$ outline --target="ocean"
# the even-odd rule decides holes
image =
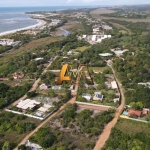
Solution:
[[[82,8],[86,8],[91,6],[51,6],[49,7],[0,7],[0,35],[3,35],[1,34],[9,32],[11,31],[20,29],[39,24],[39,21],[37,20],[31,19],[31,15],[32,16],[34,15],[26,14],[25,13],[25,12],[36,11],[54,11],[70,9]]]

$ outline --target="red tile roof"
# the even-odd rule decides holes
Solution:
[[[130,115],[128,116],[135,115],[139,117],[141,116],[142,111],[141,111],[130,109],[128,114]]]

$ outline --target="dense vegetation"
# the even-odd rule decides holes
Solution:
[[[91,150],[95,144],[95,139],[96,141],[97,137],[102,131],[105,125],[113,118],[113,114],[114,112],[113,110],[107,111],[101,113],[95,114],[92,111],[88,110],[84,110],[80,112],[77,112],[77,104],[72,104],[74,105],[68,104],[65,109],[59,117],[53,119],[48,125],[50,125],[50,129],[49,127],[45,127],[38,130],[38,131],[35,135],[31,137],[31,140],[43,146],[43,148],[47,148],[47,150],[56,150],[60,149],[67,150],[84,149],[86,147],[87,150]],[[46,135],[46,138],[42,138],[45,137]]]
[[[0,109],[5,107],[7,106],[22,96],[30,89],[31,85],[27,84],[23,85],[24,86],[19,86],[11,87],[3,83],[0,83]]]
[[[102,149],[104,150],[149,150],[150,144],[149,126],[148,125],[144,123],[136,122],[130,120],[120,119],[115,128],[112,129],[111,134],[109,139],[106,143],[105,148]]]
[[[13,46],[4,46],[0,45],[0,54],[5,52],[13,48],[11,47]]]
[[[34,121],[30,122],[29,122],[25,116],[21,115],[16,115],[12,113],[7,112],[4,112],[0,113],[0,138],[1,136],[0,141],[0,148],[1,150],[3,146],[5,142],[5,141],[9,141],[10,142],[9,144],[9,148],[12,149],[13,149],[17,142],[19,142],[20,138],[21,137],[35,128],[37,126],[32,122]],[[13,138],[12,136],[13,134]]]

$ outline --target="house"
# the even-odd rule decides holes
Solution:
[[[44,53],[45,52],[46,52],[43,48],[40,52]]]
[[[85,39],[87,36],[88,35],[84,35],[81,37]]]
[[[24,74],[20,73],[16,73],[12,74],[13,78],[16,79],[22,79],[24,76]]]
[[[38,58],[33,59],[36,61],[41,60],[42,60],[44,59],[40,57]]]
[[[27,110],[28,109],[32,110],[42,102],[38,102],[34,100],[26,99],[27,100],[22,100],[18,103],[16,107],[22,109],[23,110]]]
[[[67,52],[67,55],[72,55],[73,52],[70,50],[71,51]]]
[[[102,53],[98,55],[101,55],[99,56],[105,57],[112,56],[114,54],[108,53]]]
[[[116,81],[112,81],[111,84],[111,88],[113,89],[117,89],[118,87]]]
[[[115,98],[114,100],[113,98],[114,103],[119,102],[119,98]]]
[[[96,35],[92,35],[92,41],[96,41],[96,37],[97,39]]]
[[[89,94],[83,93],[82,96],[84,98],[88,101],[90,101],[92,96]]]
[[[30,148],[32,150],[43,150],[43,149],[40,145],[33,143],[31,143],[28,139],[25,143],[25,146]]]
[[[116,54],[116,56],[119,56],[124,55],[122,54],[129,50],[125,49],[126,50],[116,50],[112,49],[110,50]]]
[[[54,90],[61,90],[61,86],[58,86],[56,85],[51,88]]]
[[[112,60],[108,60],[106,61],[108,66],[112,66],[113,62]]]
[[[103,99],[103,94],[102,96],[101,92],[95,92],[93,98],[93,100],[98,100],[102,101]]]
[[[49,87],[45,84],[41,84],[40,86],[40,90],[47,90],[48,88]]]
[[[137,115],[135,116],[140,117],[142,113],[142,111],[141,111],[130,109],[128,113],[129,116],[133,115]]]
[[[49,110],[49,108],[53,107],[52,106],[47,104],[44,104],[43,106],[38,109],[38,111],[42,112],[43,113],[44,113]]]

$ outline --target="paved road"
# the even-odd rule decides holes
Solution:
[[[100,135],[98,140],[94,148],[94,150],[100,150],[105,144],[105,143],[108,139],[110,135],[111,131],[111,130],[115,125],[116,124],[121,112],[122,112],[123,109],[125,104],[125,99],[123,90],[120,82],[116,77],[115,72],[113,68],[111,68],[114,75],[116,81],[118,85],[121,95],[121,102],[120,106],[116,109],[116,112],[113,120],[106,125],[101,135]]]

